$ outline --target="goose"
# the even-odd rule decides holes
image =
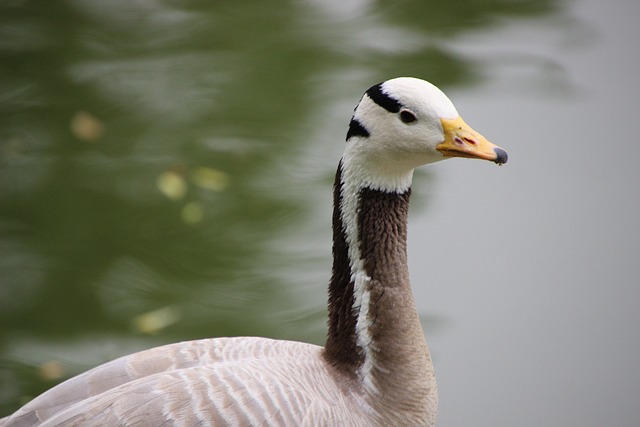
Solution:
[[[434,426],[438,399],[433,366],[414,302],[409,281],[406,246],[408,209],[414,168],[448,158],[457,157],[489,160],[500,165],[507,161],[507,154],[464,123],[450,100],[435,85],[416,78],[399,77],[371,86],[360,100],[349,123],[345,150],[338,166],[333,189],[333,262],[328,291],[328,332],[325,346],[257,337],[216,338],[170,344],[118,358],[72,378],[47,391],[1,421],[0,426],[382,426]]]

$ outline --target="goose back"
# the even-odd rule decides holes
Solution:
[[[155,348],[116,359],[73,378],[33,400],[4,422],[6,426],[122,426],[138,425],[151,426],[169,425],[182,426],[258,426],[367,425],[359,414],[369,411],[366,400],[353,381],[347,381],[320,357],[321,347],[310,344],[253,337],[234,337],[183,342]]]

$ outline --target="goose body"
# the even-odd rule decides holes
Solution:
[[[254,337],[218,338],[172,344],[125,356],[78,375],[39,396],[12,415],[0,421],[0,426],[163,426],[434,426],[437,406],[437,390],[433,368],[410,288],[406,252],[407,220],[413,168],[449,157],[479,158],[502,164],[508,160],[505,151],[489,142],[463,122],[450,100],[432,84],[415,78],[397,78],[372,86],[360,100],[349,125],[346,148],[338,167],[334,188],[333,233],[333,265],[329,288],[329,328],[326,346]]]

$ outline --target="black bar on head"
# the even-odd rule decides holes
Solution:
[[[382,88],[383,83],[380,83],[373,86],[366,91],[366,93],[374,102],[388,111],[392,113],[396,113],[400,111],[401,105],[399,101],[393,98],[383,91]]]
[[[367,129],[356,119],[352,118],[349,124],[349,128],[346,136],[346,140],[348,140],[354,136],[369,137],[370,135]]]

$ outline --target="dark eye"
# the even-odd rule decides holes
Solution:
[[[416,121],[417,119],[415,115],[411,112],[407,110],[404,110],[400,112],[400,118],[402,122],[408,124]]]

